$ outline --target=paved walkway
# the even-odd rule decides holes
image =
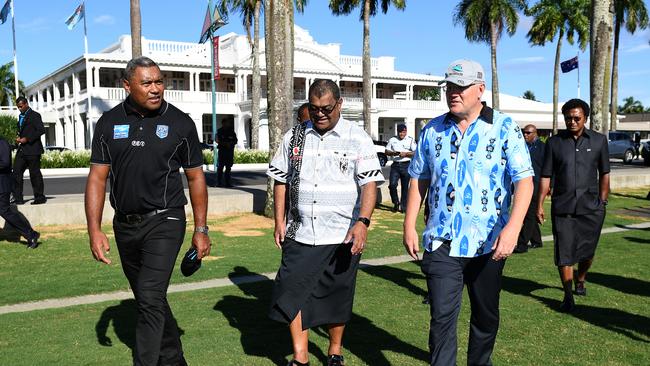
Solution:
[[[102,302],[129,299],[133,298],[132,291],[119,291],[115,292],[88,295],[68,298],[50,299],[38,301],[0,306],[0,315],[3,314],[60,308],[81,305],[94,304]],[[215,288],[258,282],[269,280],[273,280],[275,276],[275,272],[231,278],[224,278],[208,280],[199,282],[170,285],[168,292],[173,293]],[[407,255],[398,256],[364,260],[361,263],[361,268],[394,264],[407,262],[413,259]],[[633,224],[625,226],[604,228],[600,233],[605,234],[623,232],[633,230],[650,228],[650,222],[642,222],[644,223]],[[550,235],[542,237],[543,242],[551,242],[554,238]]]

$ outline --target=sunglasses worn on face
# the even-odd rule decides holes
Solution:
[[[333,106],[329,106],[319,107],[314,105],[310,103],[308,108],[310,113],[316,114],[321,113],[326,116],[330,115],[335,109],[339,102],[338,100]]]
[[[532,134],[535,132],[531,131],[523,131],[523,134],[526,135]]]
[[[576,122],[576,123],[581,121],[582,119],[582,117],[576,116],[574,117],[569,116],[564,118],[564,120],[567,122],[571,121]]]

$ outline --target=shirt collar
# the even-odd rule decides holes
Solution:
[[[20,115],[25,116],[26,116],[27,113],[31,111],[31,108],[28,108],[24,113],[20,113]]]
[[[486,102],[481,102],[482,106],[482,108],[479,114],[478,118],[482,119],[485,123],[493,124],[494,116],[494,110],[491,108],[487,106]],[[448,112],[445,118],[445,124],[450,123],[454,123],[454,121],[450,112]]]
[[[124,108],[126,115],[130,115],[143,116],[138,110],[134,108],[130,101],[130,97],[127,97],[123,103]],[[147,113],[144,117],[150,117],[155,115],[159,116],[163,114],[167,109],[167,103],[163,98],[161,105],[159,109],[155,111]]]

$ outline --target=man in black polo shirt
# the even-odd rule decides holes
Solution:
[[[92,144],[91,166],[86,188],[85,203],[91,251],[97,261],[110,264],[108,239],[101,229],[102,210],[104,205],[106,179],[111,178],[110,202],[115,211],[113,227],[123,269],[135,296],[138,310],[134,356],[134,365],[186,365],[183,354],[177,325],[167,301],[166,294],[172,270],[185,235],[186,221],[184,206],[187,202],[178,168],[183,167],[188,182],[195,227],[192,244],[197,250],[199,259],[210,253],[210,242],[206,225],[207,191],[202,169],[203,161],[200,145],[194,123],[186,114],[163,100],[164,85],[159,66],[149,58],[141,57],[130,60],[125,70],[124,87],[129,95],[125,101],[103,115],[97,123]]]
[[[605,212],[609,191],[609,175],[610,169],[607,137],[584,127],[590,110],[587,103],[579,99],[572,99],[565,103],[562,108],[567,129],[550,138],[546,145],[544,164],[542,168],[538,199],[538,207],[537,216],[540,223],[544,222],[543,202],[549,190],[551,177],[554,182],[551,201],[551,213],[553,233],[555,244],[555,263],[558,267],[564,291],[564,299],[560,307],[562,312],[570,312],[574,310],[575,304],[572,291],[573,273],[573,265],[578,263],[578,271],[575,286],[575,295],[586,295],[584,284],[587,272],[592,263],[605,216]]]

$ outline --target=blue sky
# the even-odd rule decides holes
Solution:
[[[457,0],[408,0],[405,11],[397,11],[392,7],[387,14],[379,14],[371,20],[371,56],[396,56],[396,68],[401,71],[442,75],[450,62],[459,58],[472,58],[483,64],[490,87],[490,57],[488,44],[468,43],[464,38],[464,31],[453,24],[452,16]],[[28,85],[83,54],[83,27],[81,23],[70,32],[63,23],[81,1],[75,0],[15,0],[16,31],[19,77]],[[521,15],[517,33],[513,37],[503,36],[498,47],[499,80],[501,92],[520,96],[527,90],[532,90],[539,101],[551,102],[555,43],[541,47],[529,45],[525,36],[533,21]],[[198,40],[207,0],[141,0],[143,37],[154,39],[194,42]],[[308,30],[318,43],[339,43],[343,54],[362,55],[362,27],[358,11],[349,16],[338,17],[331,15],[325,0],[310,0],[303,15],[296,14],[295,23]],[[650,29],[631,34],[622,32],[619,67],[619,100],[632,95],[646,106],[650,106]],[[129,14],[129,0],[88,0],[86,4],[89,48],[90,52],[97,52],[117,41],[119,35],[130,33]],[[11,21],[0,26],[0,63],[10,62],[13,57]],[[560,102],[577,96],[577,71],[560,76]],[[581,98],[589,100],[588,51],[580,53],[580,68]],[[234,32],[244,34],[238,14],[231,14],[230,23],[221,29],[222,33]],[[562,61],[578,55],[578,48],[563,41]]]

